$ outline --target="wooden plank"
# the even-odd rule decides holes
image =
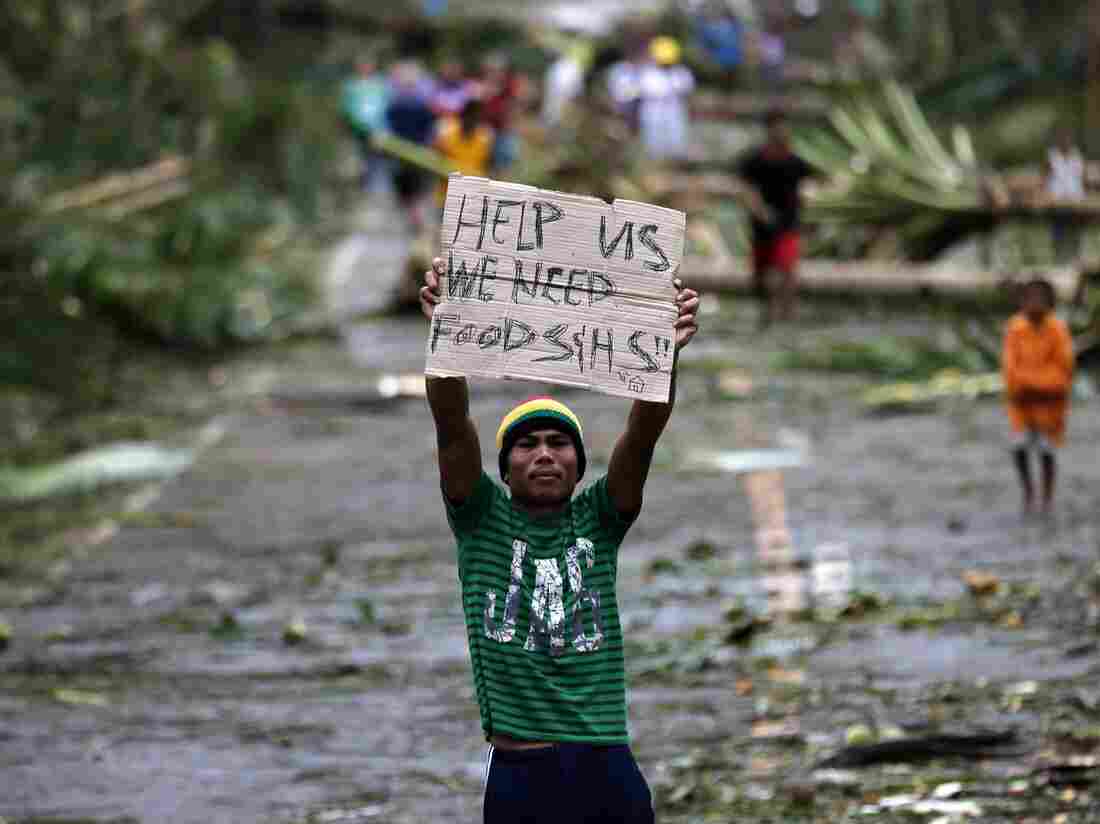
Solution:
[[[450,176],[441,230],[441,245],[448,269],[441,279],[442,304],[437,308],[426,346],[426,374],[518,378],[558,383],[620,396],[659,401],[667,400],[673,356],[676,278],[683,253],[686,217],[679,211],[622,199],[610,204],[595,198],[456,174]]]

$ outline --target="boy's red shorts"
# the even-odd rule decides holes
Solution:
[[[794,229],[782,233],[765,242],[757,242],[753,248],[754,271],[761,272],[774,267],[784,271],[792,271],[797,268],[800,257],[800,233]]]

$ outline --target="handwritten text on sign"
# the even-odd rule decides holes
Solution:
[[[455,174],[450,177],[441,232],[446,271],[441,280],[442,303],[436,308],[427,343],[426,374],[522,378],[583,387],[611,394],[666,402],[674,351],[675,288],[672,284],[683,254],[685,219],[682,212],[630,201],[605,202],[599,199]]]

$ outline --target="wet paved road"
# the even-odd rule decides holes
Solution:
[[[331,348],[309,345],[271,365],[281,403],[258,397],[231,416],[227,436],[190,473],[166,487],[145,518],[126,524],[112,540],[75,557],[67,574],[0,607],[16,637],[0,664],[0,817],[16,821],[41,818],[193,823],[306,821],[465,822],[479,820],[483,750],[466,659],[451,542],[440,505],[429,416],[421,399],[354,406],[345,390],[365,385],[380,371],[418,371],[422,364],[422,324],[412,317],[351,327],[352,359]],[[813,590],[815,550],[843,544],[853,587],[909,603],[959,598],[962,571],[980,567],[1010,580],[1062,587],[1076,562],[1096,557],[1100,465],[1087,447],[1067,453],[1058,528],[1020,525],[995,402],[917,417],[872,420],[855,414],[849,379],[773,372],[766,365],[783,336],[754,337],[744,312],[710,317],[713,335],[688,351],[689,360],[721,355],[753,375],[759,390],[748,401],[719,401],[711,391],[707,370],[684,373],[677,413],[658,453],[644,513],[623,547],[620,596],[631,647],[631,722],[640,762],[655,786],[665,787],[684,751],[743,743],[769,711],[736,687],[756,661],[769,661],[824,689],[824,704],[797,721],[803,734],[826,743],[869,712],[888,718],[928,683],[1072,678],[1094,670],[1096,655],[1063,655],[1077,639],[1037,625],[1019,630],[985,626],[933,635],[900,633],[893,625],[868,625],[825,643],[799,624],[777,624],[749,649],[721,644],[730,603],[767,604],[760,542],[760,496],[782,494],[788,574]],[[774,448],[781,428],[809,436],[810,460],[765,482],[681,470],[680,457],[695,449]],[[567,398],[583,419],[596,478],[626,415],[622,400],[571,392]],[[502,411],[532,391],[528,385],[480,384],[472,408],[482,432],[493,432]],[[809,322],[807,334],[868,334],[873,323],[832,316]],[[1096,404],[1076,410],[1071,439],[1083,445],[1100,437]],[[283,631],[295,619],[305,622],[305,641],[288,646]],[[854,694],[868,686],[895,692],[891,705],[874,692]],[[712,545],[715,557],[694,558],[690,546]],[[877,323],[908,329],[914,323],[881,318]],[[756,781],[751,758],[737,775]],[[485,464],[495,463],[485,436]]]

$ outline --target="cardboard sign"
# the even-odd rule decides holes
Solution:
[[[681,211],[619,199],[610,205],[600,199],[453,174],[449,180],[441,237],[446,270],[440,281],[442,302],[436,307],[427,342],[426,375],[461,375],[535,380],[575,386],[609,394],[654,401],[667,401],[674,351],[676,310],[674,281],[683,255],[685,216]]]

